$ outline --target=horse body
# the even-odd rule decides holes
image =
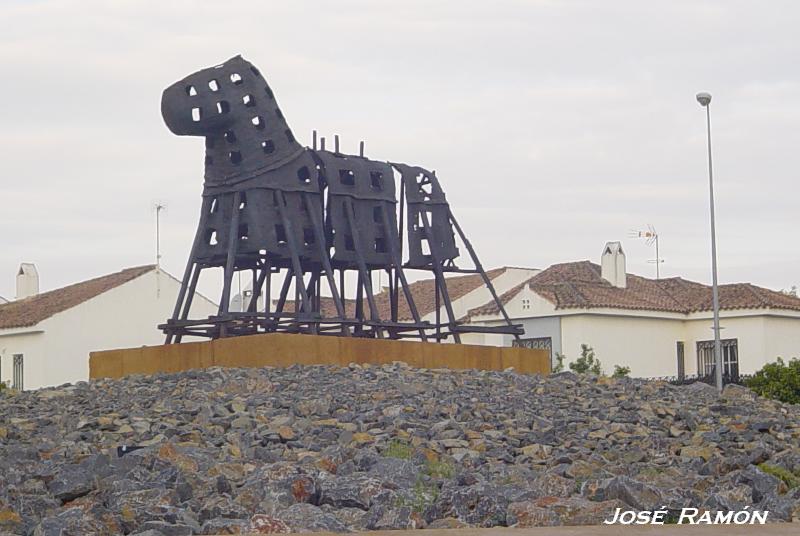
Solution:
[[[203,69],[169,86],[162,94],[161,112],[167,126],[174,134],[205,137],[205,179],[200,220],[174,315],[162,328],[167,334],[167,342],[179,341],[184,333],[214,337],[265,331],[289,331],[319,333],[328,330],[347,335],[399,338],[413,331],[424,341],[433,329],[438,340],[451,336],[458,342],[460,337],[447,292],[445,271],[462,271],[453,262],[459,255],[453,228],[454,219],[436,175],[420,167],[371,160],[363,157],[304,147],[297,142],[276,101],[271,88],[256,67],[238,55],[217,66]],[[449,317],[447,323],[421,321],[403,271],[404,267],[432,271]],[[214,319],[188,320],[188,312],[201,269],[224,267],[224,276],[219,315]],[[233,274],[246,270],[252,272],[253,298],[245,314],[228,311]],[[381,314],[375,302],[371,282],[374,269],[390,272],[391,314]],[[269,295],[271,278],[284,275],[277,307],[273,311],[267,298],[265,311],[256,311],[257,297],[265,287]],[[396,174],[407,203],[406,238],[408,242],[408,262],[404,265],[402,231],[398,225]],[[358,271],[354,313],[346,312],[344,292],[345,271]],[[324,279],[336,308],[335,316],[323,314],[321,288]],[[413,318],[404,322],[397,313],[401,290]],[[470,245],[465,241],[478,271],[495,294]],[[284,310],[291,285],[295,290],[294,311]],[[504,332],[518,335],[519,329],[509,323]],[[339,270],[339,283],[333,276]]]

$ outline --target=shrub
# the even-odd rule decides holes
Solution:
[[[565,356],[559,352],[556,352],[555,357],[556,363],[552,369],[552,373],[559,373],[564,371],[564,364]]]
[[[629,377],[631,371],[630,367],[626,366],[614,365],[614,371],[612,375],[613,378],[618,378]]]
[[[403,459],[410,459],[413,453],[413,447],[401,441],[395,439],[390,442],[383,453],[384,457]]]
[[[425,469],[425,473],[434,478],[452,478],[455,473],[455,469],[452,464],[442,460],[431,460],[427,462]]]
[[[427,483],[420,479],[417,480],[410,497],[405,497],[401,495],[397,496],[394,502],[394,506],[398,508],[407,507],[417,514],[422,514],[435,503],[439,496],[439,489],[434,483]]]
[[[800,487],[800,475],[796,472],[792,472],[782,467],[771,465],[766,463],[762,463],[757,466],[763,472],[769,474],[778,478],[784,482],[790,490],[796,488]]]
[[[780,356],[776,362],[767,364],[752,377],[746,380],[745,385],[759,395],[787,403],[800,404],[800,361],[796,358],[790,360],[787,365]]]
[[[581,344],[581,356],[573,362],[569,363],[570,370],[576,373],[581,374],[589,373],[597,375],[603,375],[602,363],[597,359],[591,346],[585,344]]]

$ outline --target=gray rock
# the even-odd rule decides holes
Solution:
[[[332,475],[319,480],[319,504],[329,504],[336,507],[353,507],[368,510],[372,504],[373,498],[383,489],[380,480],[363,475],[341,477]]]
[[[326,512],[316,506],[306,503],[298,503],[279,513],[277,517],[288,525],[292,532],[349,532],[348,527],[334,515]]]
[[[95,489],[95,481],[92,475],[84,470],[78,465],[64,466],[48,484],[48,490],[54,497],[64,503],[68,502],[88,494]]]
[[[408,530],[422,528],[424,525],[424,521],[419,513],[415,512],[412,507],[406,506],[393,507],[388,505],[375,505],[367,514],[366,528],[370,530]]]
[[[367,475],[381,481],[383,485],[394,489],[403,488],[409,488],[413,487],[419,476],[419,469],[412,463],[406,460],[394,458],[380,458],[370,465]]]
[[[758,503],[777,494],[780,489],[785,487],[781,480],[769,474],[763,472],[754,466],[750,466],[747,468],[737,472],[733,479],[733,483],[746,485],[752,489],[752,502]]]
[[[485,527],[504,526],[506,521],[506,512],[508,505],[508,501],[495,487],[481,483],[461,488],[450,488],[442,491],[441,495],[437,498],[432,506],[425,511],[426,520],[430,520],[447,517],[453,517],[473,526]]]
[[[216,518],[205,522],[202,526],[200,534],[207,535],[241,534],[250,530],[251,526],[250,521],[246,519],[238,519]]]
[[[597,501],[610,500],[617,499],[638,510],[656,510],[665,504],[662,492],[652,486],[624,476],[621,476],[606,480],[589,499]]]
[[[798,492],[753,466],[764,463],[796,473],[800,470],[800,408],[756,397],[743,388],[729,387],[720,397],[712,387],[699,384],[681,387],[633,379],[615,380],[565,373],[546,378],[494,371],[416,369],[394,364],[385,366],[301,366],[255,369],[210,369],[93,382],[2,396],[0,417],[0,530],[23,534],[168,532],[331,531],[395,528],[557,525],[595,522],[614,505],[639,509],[695,507],[736,510],[748,505],[774,512],[773,520],[798,517]],[[116,458],[120,444],[146,447]]]
[[[153,531],[164,536],[181,536],[192,535],[194,532],[191,526],[180,524],[172,524],[162,521],[148,521],[142,525],[141,529],[145,531]]]

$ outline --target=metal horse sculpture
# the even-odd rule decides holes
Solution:
[[[510,321],[474,251],[455,220],[436,175],[420,167],[376,161],[338,152],[300,146],[287,124],[271,90],[258,69],[238,55],[220,65],[198,71],[164,90],[161,105],[163,119],[174,135],[205,136],[205,181],[199,223],[172,318],[161,326],[168,343],[179,342],[184,334],[214,338],[268,332],[285,332],[385,338],[412,338],[441,341],[451,337],[457,343],[464,332],[522,334],[521,328]],[[448,292],[446,272],[479,274],[502,310],[507,324],[493,328],[458,324]],[[189,319],[189,311],[202,269],[223,268],[223,282],[218,315],[202,319]],[[435,321],[422,321],[404,271],[410,269],[431,271],[435,279]],[[243,271],[252,282],[252,299],[239,311],[230,311],[232,281]],[[374,271],[389,272],[388,311],[380,312],[371,281]],[[454,262],[459,255],[454,228],[475,264],[473,269],[459,269]],[[345,296],[346,272],[357,274],[351,299]],[[401,292],[411,318],[399,318]],[[272,303],[273,278],[280,284],[277,302]],[[404,264],[403,218],[406,218],[407,259]],[[399,174],[400,208],[395,189],[395,173]],[[258,296],[267,295],[260,308]],[[440,318],[443,305],[447,318]],[[294,300],[286,300],[293,290]]]

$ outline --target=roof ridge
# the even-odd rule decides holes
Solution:
[[[83,281],[75,283],[0,305],[0,329],[26,327],[35,325],[56,314],[72,308],[156,269],[156,264],[148,264],[124,269]]]
[[[755,285],[751,283],[745,283],[746,287],[750,293],[754,295],[760,303],[762,307],[768,307],[769,303],[765,296],[759,292],[761,289]]]
[[[659,289],[666,295],[677,305],[678,305],[682,312],[686,314],[690,311],[690,307],[685,303],[681,302],[677,297],[659,282],[663,280],[656,280],[656,284]],[[676,279],[683,280],[677,276],[676,278],[669,278],[672,279]]]

